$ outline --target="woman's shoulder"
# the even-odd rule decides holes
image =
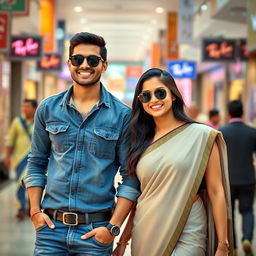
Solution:
[[[191,126],[191,128],[200,133],[202,132],[203,133],[215,133],[215,134],[219,133],[219,131],[205,124],[201,123],[193,123],[189,126]]]

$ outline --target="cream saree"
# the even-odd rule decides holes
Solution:
[[[135,214],[131,248],[133,256],[170,256],[183,230],[192,207],[194,197],[197,193],[205,172],[213,144],[216,140],[220,152],[223,182],[228,208],[228,220],[229,228],[231,228],[231,212],[226,152],[225,144],[222,137],[221,133],[205,125],[193,123],[194,124],[185,124],[170,132],[149,146],[140,159],[137,166],[137,176],[141,183],[141,189],[142,193],[138,200]],[[207,213],[208,231],[207,247],[206,256],[213,256],[217,245],[216,237],[211,208],[206,193],[204,192],[203,198]],[[232,241],[231,230],[230,231],[229,241]]]

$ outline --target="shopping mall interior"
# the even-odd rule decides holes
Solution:
[[[4,158],[5,138],[13,118],[20,114],[23,99],[35,99],[39,102],[45,98],[68,89],[73,84],[67,64],[69,56],[69,41],[75,33],[86,31],[102,36],[105,40],[108,53],[108,68],[100,80],[108,91],[127,104],[131,106],[137,81],[143,72],[153,67],[159,67],[168,71],[174,78],[187,106],[196,105],[200,113],[206,120],[209,110],[217,108],[220,112],[220,125],[227,123],[226,103],[230,100],[239,99],[244,103],[244,119],[249,124],[256,126],[256,0],[251,0],[71,0],[0,0],[0,7],[0,197],[1,206],[0,249],[0,256],[25,256],[32,255],[34,235],[29,219],[22,222],[15,220],[14,188],[14,171],[1,167]]]

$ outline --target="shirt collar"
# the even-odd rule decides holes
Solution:
[[[101,89],[101,93],[100,102],[99,100],[98,106],[105,105],[105,106],[110,108],[110,95],[108,91],[105,88],[102,83],[100,83]],[[70,105],[71,103],[70,99],[73,92],[73,84],[66,92],[64,95],[62,100],[60,104],[62,106],[66,105]]]
[[[243,122],[242,118],[231,118],[230,120],[229,118],[229,123],[238,122]]]

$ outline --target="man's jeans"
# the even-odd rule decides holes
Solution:
[[[238,199],[239,203],[239,211],[241,215],[242,213],[242,234],[243,232],[242,240],[246,239],[250,241],[252,241],[253,237],[254,223],[253,206],[255,187],[254,183],[253,185],[233,186],[231,186],[231,196],[233,224],[234,246],[234,248],[237,248],[236,234],[235,229],[235,224],[234,222],[235,218],[234,214],[235,200]]]
[[[87,224],[80,224],[76,226],[70,226],[66,225],[59,221],[52,220],[55,226],[55,229],[50,229],[47,224],[41,227],[36,230],[36,238],[34,256],[51,256],[55,255],[62,256],[110,256],[112,253],[113,243],[109,244],[103,244],[97,241],[94,237],[84,240],[81,239],[81,236],[91,231],[95,228],[99,227],[106,226],[108,222],[97,222],[86,225]]]

